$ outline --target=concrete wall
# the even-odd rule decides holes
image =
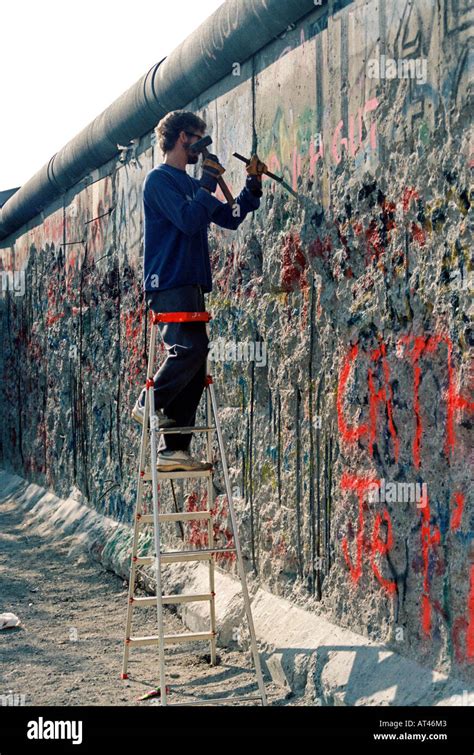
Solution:
[[[468,436],[473,405],[469,397],[469,286],[467,170],[469,166],[467,40],[470,28],[467,2],[454,0],[378,1],[333,4],[314,13],[187,106],[204,117],[235,194],[245,179],[244,165],[231,157],[233,150],[248,155],[253,149],[300,194],[298,200],[267,178],[261,208],[235,232],[212,227],[210,236],[215,284],[207,308],[213,313],[212,338],[222,344],[263,342],[266,361],[216,361],[215,369],[245,555],[263,587],[437,669],[472,678],[474,658],[474,566],[472,510],[469,506]],[[128,415],[145,376],[148,332],[141,294],[143,217],[140,202],[143,179],[162,157],[150,133],[140,140],[135,161],[111,161],[79,184],[39,218],[1,244],[4,269],[18,272],[18,292],[8,291],[2,306],[2,384],[1,465],[64,496],[75,484],[98,510],[119,520],[132,520],[139,432]],[[415,78],[374,78],[368,75],[380,57],[419,60]],[[232,539],[220,474],[216,478],[216,531],[223,546]],[[189,509],[205,505],[204,491],[196,487],[184,490],[184,505]],[[192,529],[185,534],[190,542],[205,543],[203,532]],[[422,496],[410,501],[399,483],[408,483]],[[232,572],[236,565],[227,560],[219,565]]]

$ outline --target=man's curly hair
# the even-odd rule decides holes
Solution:
[[[207,126],[204,120],[190,111],[182,111],[176,110],[169,113],[163,117],[155,128],[156,137],[162,153],[168,152],[174,148],[181,131],[200,131],[205,132]]]

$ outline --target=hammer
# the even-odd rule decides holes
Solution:
[[[204,159],[210,154],[207,148],[212,142],[212,138],[208,135],[193,144],[189,147],[190,151],[196,152],[202,154]],[[227,185],[221,175],[217,178],[217,182],[222,190],[227,201],[229,205],[234,205],[234,199]]]

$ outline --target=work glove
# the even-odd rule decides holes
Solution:
[[[259,160],[257,154],[254,154],[246,168],[247,174],[246,185],[249,190],[254,196],[259,197],[263,196],[262,185],[262,173],[267,170],[266,164]]]
[[[220,163],[216,155],[209,153],[202,164],[202,174],[199,180],[200,186],[207,189],[212,193],[216,191],[217,185],[217,178],[225,172],[225,168]]]

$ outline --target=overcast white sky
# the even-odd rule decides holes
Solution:
[[[0,190],[21,186],[76,134],[145,73],[151,66],[169,53],[222,4],[223,0],[102,0],[3,0],[0,12],[1,37],[0,50],[0,141],[2,146],[0,161]]]

